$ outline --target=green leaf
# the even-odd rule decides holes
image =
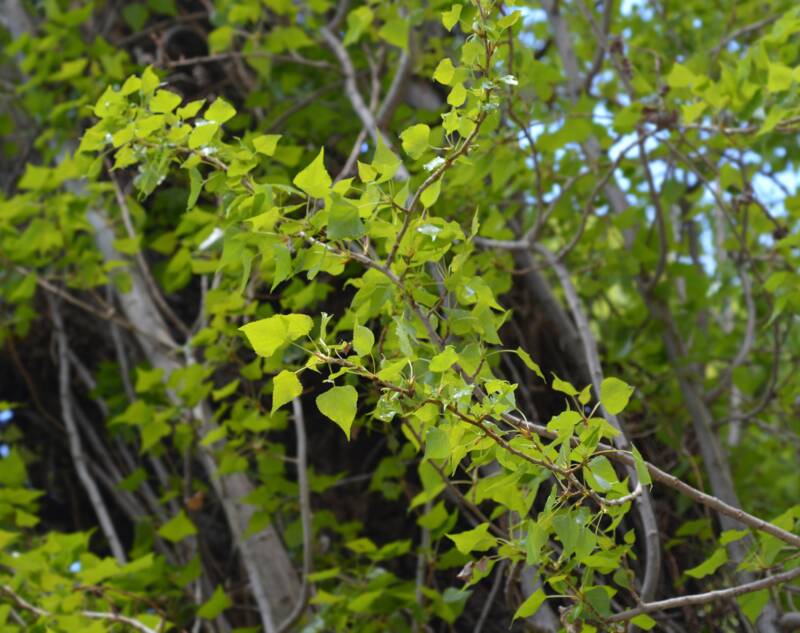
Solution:
[[[520,346],[515,350],[515,352],[525,365],[529,369],[535,373],[539,377],[546,382],[546,378],[538,364],[532,360],[531,356],[524,350]]]
[[[73,60],[63,62],[59,70],[48,78],[52,81],[66,81],[72,79],[82,74],[88,62],[88,58],[80,58]]]
[[[353,331],[353,348],[359,356],[364,356],[370,354],[375,340],[373,332],[368,328],[360,325],[356,325]]]
[[[176,114],[182,119],[187,119],[196,116],[199,111],[205,102],[204,98],[199,100],[196,100],[189,103],[185,106],[178,108]]]
[[[356,415],[357,405],[357,392],[354,387],[347,385],[346,386],[334,387],[316,398],[316,403],[320,412],[338,425],[344,432],[349,442],[351,427]]]
[[[209,600],[198,609],[197,614],[199,617],[207,620],[213,620],[232,605],[232,601],[226,594],[220,585],[217,585],[216,589]]]
[[[332,184],[332,180],[325,167],[324,162],[324,148],[322,148],[317,156],[307,167],[297,174],[293,180],[294,184],[310,196],[314,198],[323,198],[327,195]]]
[[[445,28],[449,31],[451,31],[460,18],[462,10],[462,4],[454,4],[449,11],[442,12],[442,22]]]
[[[604,456],[597,456],[588,461],[588,470],[593,480],[588,482],[595,485],[591,486],[600,492],[608,492],[619,482],[615,471],[609,460]]]
[[[425,458],[432,459],[445,459],[449,457],[451,453],[451,449],[448,435],[444,430],[434,427],[428,430],[425,440],[426,449],[425,452]]]
[[[302,393],[302,385],[294,372],[286,370],[282,370],[273,380],[273,392],[271,413],[275,413],[278,408],[291,401]]]
[[[348,15],[347,23],[348,29],[342,44],[347,46],[358,41],[364,32],[372,23],[374,16],[372,9],[367,6],[361,6],[351,11]]]
[[[714,552],[707,560],[693,568],[685,571],[685,574],[695,578],[699,579],[714,573],[724,564],[728,561],[728,556],[726,551],[723,547],[719,547]]]
[[[182,100],[180,96],[167,90],[157,90],[149,105],[150,110],[154,113],[170,113],[180,104]]]
[[[651,630],[655,626],[656,622],[653,618],[646,614],[640,614],[631,619],[631,623],[635,626],[644,630]]]
[[[372,166],[386,179],[392,178],[401,165],[401,161],[386,145],[383,140],[382,136],[379,136],[374,156],[372,162]]]
[[[679,63],[673,64],[673,66],[667,78],[668,85],[673,88],[685,88],[693,86],[698,78],[689,68]]]
[[[526,618],[531,616],[537,612],[546,599],[547,597],[543,590],[539,588],[521,604],[515,613],[512,619],[512,622],[519,618]]]
[[[639,481],[643,485],[650,485],[652,481],[650,473],[646,465],[645,461],[636,447],[632,446],[631,448],[635,463],[635,467]]]
[[[442,183],[442,178],[440,178],[426,188],[420,196],[420,201],[425,209],[432,206],[438,199],[441,191]]]
[[[190,190],[187,202],[187,210],[191,210],[196,204],[202,189],[203,183],[203,179],[199,171],[196,167],[192,167],[189,171],[190,179]]]
[[[769,601],[770,595],[767,589],[753,592],[742,595],[736,598],[738,604],[741,610],[751,623],[755,624],[756,621],[766,605]]]
[[[488,533],[489,527],[489,523],[482,523],[475,528],[458,534],[447,534],[446,536],[455,543],[457,549],[463,554],[468,554],[474,551],[485,551],[497,546],[497,539]]]
[[[121,12],[124,20],[131,28],[135,32],[141,30],[146,23],[149,16],[149,12],[146,6],[141,3],[136,2],[124,5]]]
[[[577,389],[573,385],[568,382],[562,380],[557,376],[553,373],[553,378],[552,389],[559,392],[564,393],[569,396],[577,396],[579,393]]]
[[[204,115],[204,119],[220,124],[224,123],[235,116],[236,112],[234,107],[221,98],[217,98],[207,109]]]
[[[497,25],[501,30],[505,30],[514,25],[519,19],[522,13],[518,10],[516,10],[501,18],[497,21]]]
[[[277,148],[277,144],[282,135],[270,134],[268,135],[262,135],[254,138],[252,142],[255,150],[260,153],[268,156],[272,156]]]
[[[219,129],[219,124],[215,123],[209,123],[205,121],[198,121],[198,122],[193,129],[189,137],[188,142],[190,149],[196,149],[208,145],[211,141],[215,134]]]
[[[444,85],[450,85],[455,73],[455,69],[450,58],[444,58],[438,64],[433,76],[433,79]]]
[[[419,124],[409,127],[400,134],[403,149],[411,158],[416,159],[420,158],[429,147],[430,127],[425,124]]]
[[[152,66],[148,66],[142,73],[140,89],[143,95],[148,95],[155,91],[155,89],[160,85],[160,79],[153,70]]]
[[[443,351],[432,358],[429,365],[429,369],[434,372],[443,372],[447,370],[458,361],[458,355],[453,347],[448,345]]]
[[[410,24],[408,19],[399,16],[386,22],[377,34],[390,44],[404,50],[407,48],[409,28]]]
[[[447,103],[455,108],[461,106],[465,102],[467,94],[466,88],[464,87],[463,83],[459,82],[454,85],[447,98]]]
[[[260,356],[269,357],[285,344],[308,334],[313,326],[313,320],[309,316],[302,314],[290,314],[286,315],[279,315],[251,322],[238,329],[244,333],[255,352]]]
[[[197,530],[192,522],[186,515],[182,509],[178,514],[165,524],[158,530],[158,534],[171,542],[176,543],[192,535],[196,534]]]
[[[626,383],[616,378],[612,377],[603,379],[600,390],[600,400],[605,408],[610,414],[615,415],[624,410],[628,403],[634,389]]]
[[[537,565],[540,561],[541,552],[548,539],[549,532],[538,523],[531,520],[528,521],[528,534],[526,540],[526,565]]]
[[[770,93],[788,90],[791,86],[793,81],[792,69],[784,64],[776,63],[770,63],[768,69],[767,89]]]
[[[356,239],[364,235],[365,231],[365,227],[360,217],[358,207],[337,194],[332,194],[330,202],[330,206],[327,230],[328,237],[333,240],[350,239]]]

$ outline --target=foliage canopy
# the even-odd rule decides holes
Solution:
[[[0,218],[0,341],[4,342],[0,479],[0,625],[3,631],[491,631],[756,631],[770,633],[796,626],[800,550],[797,405],[798,211],[795,135],[800,117],[800,10],[789,2],[491,2],[216,0],[212,2],[45,2],[41,7],[5,0],[0,127],[6,135]]]

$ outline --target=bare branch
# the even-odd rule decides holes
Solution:
[[[105,537],[117,562],[124,565],[126,561],[125,551],[117,534],[109,513],[98,487],[89,471],[78,428],[73,414],[71,398],[69,348],[63,321],[59,308],[55,301],[47,295],[58,344],[59,392],[62,415],[68,438],[72,460],[79,478],[88,495]]]
[[[796,578],[800,577],[800,568],[795,568],[788,571],[751,582],[739,585],[726,589],[717,590],[699,594],[688,595],[655,602],[645,603],[635,608],[615,614],[607,618],[607,622],[617,622],[626,621],[638,615],[671,609],[706,604],[732,598],[789,582]]]
[[[81,611],[77,613],[86,618],[96,620],[102,620],[114,623],[123,624],[132,628],[141,633],[159,633],[154,629],[150,628],[139,621],[135,619],[118,613],[108,612],[86,611]],[[40,617],[51,618],[54,614],[31,604],[14,591],[11,587],[7,585],[0,586],[0,591],[8,596],[16,603],[18,607]]]
[[[289,631],[305,610],[309,596],[310,584],[309,577],[312,571],[313,561],[313,543],[312,516],[307,468],[307,444],[302,404],[299,398],[294,398],[292,402],[294,423],[297,440],[297,461],[296,465],[299,491],[299,503],[303,537],[303,552],[302,583],[297,600],[291,612],[277,629],[278,633]]]

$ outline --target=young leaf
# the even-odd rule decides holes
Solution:
[[[448,58],[445,58],[440,61],[433,75],[433,79],[444,85],[449,85],[454,77],[455,71],[452,61]]]
[[[221,586],[217,585],[216,589],[209,600],[198,609],[197,614],[199,617],[207,620],[213,620],[218,616],[226,609],[232,605],[232,601],[226,594]]]
[[[515,352],[525,365],[539,377],[546,382],[546,378],[538,364],[532,360],[531,356],[524,350],[519,346],[515,351]]]
[[[430,208],[437,200],[441,191],[442,179],[440,178],[424,190],[420,197],[420,200],[424,208]]]
[[[365,227],[359,215],[358,207],[348,201],[337,194],[333,194],[330,201],[330,205],[327,232],[329,238],[334,240],[349,239],[356,239],[364,235]]]
[[[313,326],[313,320],[309,316],[302,314],[290,314],[275,316],[248,323],[238,329],[246,335],[250,344],[259,356],[269,357],[279,348],[285,344],[308,334]]]
[[[354,387],[347,385],[346,386],[334,387],[317,397],[316,402],[319,411],[338,425],[345,433],[348,440],[350,439],[350,432],[352,424],[355,418],[357,406],[357,393]]]
[[[562,380],[557,376],[553,373],[553,378],[552,389],[559,392],[564,393],[569,396],[575,396],[579,394],[577,390],[573,385],[568,382]]]
[[[277,409],[299,396],[302,392],[302,385],[294,372],[286,370],[282,370],[273,380],[273,392],[271,413],[274,413]]]
[[[475,528],[458,534],[447,534],[446,536],[455,543],[457,549],[463,554],[468,554],[474,551],[485,551],[497,545],[497,539],[488,532],[489,528],[489,523],[482,523]]]
[[[186,515],[182,509],[178,514],[165,524],[158,529],[158,534],[171,542],[176,543],[184,539],[189,536],[196,534],[197,531],[194,525]]]
[[[633,392],[633,388],[624,382],[616,378],[611,377],[603,380],[600,391],[600,399],[602,404],[610,414],[615,415],[621,412],[627,405],[631,395]]]
[[[171,112],[180,104],[181,100],[180,96],[167,90],[158,90],[148,105],[152,113],[167,113]]]
[[[327,195],[332,184],[332,180],[325,167],[324,162],[324,148],[322,148],[316,158],[304,169],[296,175],[293,181],[298,187],[310,196],[314,198],[323,198]]]
[[[442,12],[442,22],[445,28],[449,31],[451,31],[459,19],[462,11],[462,4],[454,4],[449,11]]]
[[[444,430],[434,427],[429,430],[425,439],[426,448],[425,453],[425,457],[429,459],[445,459],[450,456],[451,450],[448,434]]]
[[[722,547],[718,547],[707,560],[693,568],[686,570],[685,574],[695,578],[699,579],[714,573],[724,564],[728,561],[728,556],[726,550]]]
[[[430,129],[428,125],[422,124],[418,124],[410,127],[403,131],[400,135],[403,149],[411,158],[416,159],[420,158],[428,148],[429,144]]]
[[[209,144],[215,134],[219,129],[219,124],[215,123],[210,123],[206,121],[198,121],[192,131],[189,137],[188,142],[190,149],[197,149]]]
[[[278,142],[282,135],[269,134],[271,135],[262,135],[255,138],[252,141],[255,150],[260,153],[271,157],[275,152]]]
[[[512,622],[519,618],[526,618],[536,613],[539,609],[547,597],[543,590],[539,588],[521,604],[515,613],[512,619]]]
[[[443,372],[450,368],[454,364],[458,361],[458,355],[452,346],[447,346],[443,351],[432,358],[429,365],[429,369],[434,372]]]
[[[356,325],[353,331],[353,347],[359,356],[364,356],[370,353],[374,344],[374,333],[368,328],[360,325]]]
[[[222,98],[217,98],[207,109],[204,115],[205,119],[220,124],[224,123],[236,115],[236,110]]]

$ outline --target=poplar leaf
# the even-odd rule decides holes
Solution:
[[[445,459],[450,456],[451,450],[448,434],[444,430],[434,427],[429,430],[426,436],[425,443],[426,444],[425,457],[429,459]]]
[[[416,159],[420,158],[428,148],[429,144],[430,128],[427,124],[418,124],[410,127],[403,131],[400,135],[403,149],[411,158]]]
[[[699,579],[714,573],[724,564],[728,561],[728,556],[726,550],[719,546],[707,560],[693,568],[689,569],[685,571],[686,575]]]
[[[603,405],[610,414],[615,415],[625,409],[633,392],[633,388],[626,383],[616,378],[612,377],[603,379],[600,391],[600,400]]]
[[[451,31],[460,18],[462,10],[462,4],[454,4],[449,11],[442,12],[442,22],[445,28],[449,31]]]
[[[317,397],[316,402],[319,411],[338,425],[344,432],[348,440],[350,440],[350,431],[356,414],[357,404],[357,393],[354,387],[347,385],[334,387]]]
[[[232,605],[232,601],[226,594],[219,584],[215,590],[210,599],[198,609],[197,614],[199,617],[207,620],[212,620],[218,616],[226,609]]]
[[[271,413],[273,413],[282,406],[299,396],[302,392],[302,385],[294,372],[286,370],[282,370],[273,380],[273,392]]]
[[[538,364],[532,360],[531,356],[524,350],[519,346],[515,351],[515,352],[525,365],[539,377],[546,382],[546,378]]]
[[[222,98],[217,98],[207,109],[204,115],[206,119],[220,124],[224,123],[236,115],[236,110]]]
[[[219,124],[205,122],[200,125],[196,124],[189,137],[188,144],[191,149],[197,149],[210,143],[213,137],[219,128]]]
[[[423,191],[420,197],[420,201],[424,208],[430,208],[438,199],[441,191],[442,183],[442,179],[440,178]]]
[[[539,609],[547,597],[541,588],[539,588],[521,604],[515,613],[512,619],[512,622],[519,618],[526,618],[536,613]]]
[[[178,95],[167,90],[158,90],[149,104],[151,112],[156,113],[168,113],[173,111],[181,102],[181,97]]]
[[[475,528],[458,534],[447,534],[446,536],[455,543],[457,550],[463,554],[468,554],[473,551],[485,551],[497,545],[497,539],[488,532],[489,528],[489,523],[482,523]]]
[[[455,71],[452,61],[448,58],[445,58],[439,62],[432,78],[443,85],[449,85],[453,78]]]
[[[359,356],[364,356],[370,353],[374,344],[374,333],[368,328],[360,325],[356,325],[353,332],[353,347]]]
[[[262,135],[253,139],[253,145],[255,150],[260,153],[268,156],[272,156],[277,148],[277,144],[282,135],[270,135]]]
[[[158,534],[171,542],[176,543],[192,535],[196,534],[197,531],[194,525],[186,515],[182,509],[178,514],[165,524],[158,530]]]
[[[579,393],[571,383],[562,380],[554,374],[553,375],[552,389],[559,392],[564,393],[569,396],[575,396]]]
[[[290,314],[275,316],[248,323],[239,328],[246,336],[254,351],[260,356],[269,357],[279,348],[285,344],[308,334],[313,326],[313,320],[309,316],[302,314]]]
[[[324,162],[324,148],[321,148],[316,158],[304,169],[295,176],[293,183],[310,196],[314,198],[323,198],[327,195],[332,184],[332,180],[325,167]]]
[[[447,346],[444,351],[434,356],[431,360],[429,365],[429,369],[434,372],[443,372],[450,368],[454,364],[458,361],[458,355],[452,346]]]

